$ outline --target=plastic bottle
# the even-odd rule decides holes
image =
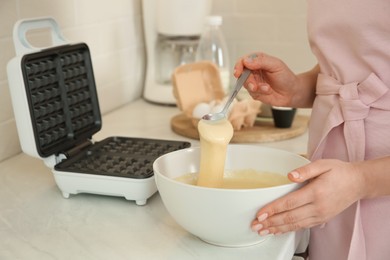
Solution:
[[[222,24],[222,16],[210,16],[206,18],[206,27],[200,38],[196,56],[196,61],[207,60],[211,61],[216,64],[220,71],[221,79],[224,91],[228,93],[230,89],[230,74],[231,70],[229,62],[229,56],[226,41],[224,36],[220,28]]]

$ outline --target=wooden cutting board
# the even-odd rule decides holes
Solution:
[[[249,128],[245,128],[236,132],[235,130],[231,143],[257,143],[277,141],[288,139],[298,136],[304,133],[307,129],[309,118],[308,116],[296,115],[293,122],[292,126],[289,128],[278,128],[274,127],[273,118],[258,118],[254,126]],[[171,127],[174,132],[180,135],[193,139],[199,140],[199,135],[198,131],[194,126],[190,118],[183,114],[178,114],[171,119]]]

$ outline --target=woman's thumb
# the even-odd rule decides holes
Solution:
[[[324,165],[320,159],[319,161],[313,162],[306,165],[298,168],[288,173],[288,177],[291,181],[296,182],[303,182],[318,176],[323,173],[329,170],[325,163]]]

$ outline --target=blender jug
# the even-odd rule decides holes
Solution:
[[[171,83],[171,76],[173,71],[177,66],[189,63],[195,62],[195,57],[198,43],[199,39],[199,36],[174,36],[172,37],[159,34],[156,44],[156,61],[155,65],[156,75],[156,82],[167,85]]]

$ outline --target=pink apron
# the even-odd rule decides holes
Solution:
[[[316,95],[309,130],[309,154],[312,160],[324,158],[335,158],[347,161],[358,161],[390,155],[390,11],[390,0],[365,1],[349,0],[308,0],[308,32],[313,53],[317,57],[321,70],[317,83]],[[381,260],[390,259],[390,196],[358,201],[321,227],[312,227],[309,247],[311,260],[365,260]]]

